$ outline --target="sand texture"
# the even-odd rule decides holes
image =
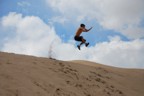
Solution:
[[[63,61],[45,58],[31,56],[0,52],[0,96],[144,96],[144,69],[130,69],[118,68],[95,63],[86,61]]]

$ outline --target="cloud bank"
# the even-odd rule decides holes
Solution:
[[[85,19],[92,20],[92,21],[95,20],[100,25],[104,28],[107,29],[113,30],[117,32],[119,32],[125,36],[130,39],[134,39],[143,38],[144,36],[144,29],[142,26],[142,22],[144,22],[144,10],[143,12],[144,6],[144,0],[90,0],[86,1],[80,0],[56,0],[50,1],[52,0],[46,0],[47,4],[57,12],[60,12],[62,16],[66,18],[66,20],[68,19],[72,21],[70,22],[78,22]]]
[[[140,39],[136,39],[129,41],[122,41],[119,36],[113,37],[109,37],[109,41],[99,43],[94,46],[87,48],[84,46],[80,49],[83,49],[80,51],[75,47],[76,43],[74,40],[69,40],[68,44],[61,41],[63,40],[56,34],[55,29],[54,27],[47,24],[41,20],[41,18],[34,16],[24,16],[21,14],[13,12],[11,12],[6,16],[2,17],[0,21],[1,25],[0,27],[7,30],[3,30],[3,32],[7,32],[8,34],[10,30],[15,34],[12,36],[8,35],[5,39],[3,45],[1,49],[2,51],[18,53],[23,54],[27,54],[31,55],[47,57],[50,56],[57,59],[64,60],[87,60],[96,62],[113,66],[121,67],[142,68],[144,68],[143,61],[144,63],[144,55],[143,57],[144,51],[144,40]]]
[[[5,41],[4,45],[3,50],[10,51],[18,53],[33,55],[40,55],[40,56],[48,54],[49,47],[51,43],[55,38],[56,42],[60,41],[60,39],[56,34],[54,28],[49,26],[46,24],[38,17],[33,16],[29,16],[23,17],[22,14],[18,14],[14,12],[12,12],[8,14],[8,16],[3,17],[2,20],[3,27],[6,29],[13,29],[13,34],[14,32],[15,36],[9,36]],[[9,30],[5,31],[8,32],[9,32]]]

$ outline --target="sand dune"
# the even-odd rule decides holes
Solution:
[[[144,70],[142,69],[127,69],[117,68],[113,67],[86,61],[62,61],[45,58],[36,57],[23,55],[16,55],[18,54],[0,52],[0,96],[144,96]]]

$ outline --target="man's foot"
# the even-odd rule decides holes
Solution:
[[[80,45],[77,45],[77,46],[80,51]]]
[[[87,47],[89,44],[90,43],[86,43],[85,46]]]

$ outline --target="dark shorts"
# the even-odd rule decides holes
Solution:
[[[82,37],[84,36],[76,36],[73,38],[77,41],[82,41],[82,39],[86,40]]]

